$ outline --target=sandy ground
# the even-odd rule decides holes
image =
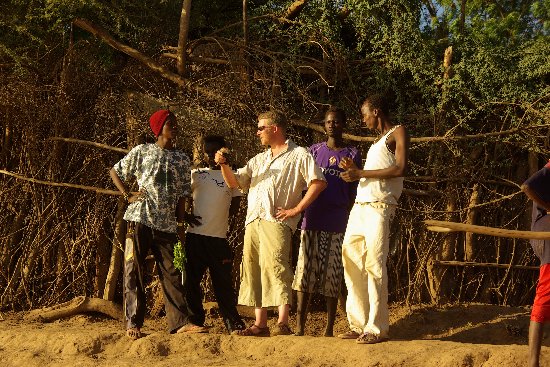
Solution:
[[[220,319],[213,313],[207,322],[211,325],[210,334],[170,335],[165,331],[164,319],[147,319],[143,331],[147,334],[135,342],[126,337],[121,323],[96,314],[79,315],[49,323],[32,323],[24,321],[24,313],[3,313],[0,318],[0,366],[149,366],[282,366],[286,367],[311,366],[420,366],[424,367],[455,366],[525,366],[527,361],[527,337],[529,318],[529,309],[473,304],[440,308],[393,306],[391,312],[391,341],[373,345],[358,345],[352,340],[321,337],[324,326],[324,312],[315,312],[310,315],[304,337],[280,336],[268,338],[249,338],[226,335]],[[550,338],[545,338],[543,344],[541,366],[550,366]],[[346,331],[347,325],[344,315],[339,313],[335,329],[336,333]],[[252,319],[247,317],[246,322],[251,323]],[[274,316],[269,322],[274,325]]]

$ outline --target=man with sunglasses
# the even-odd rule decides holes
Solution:
[[[289,335],[293,333],[288,325],[289,308],[291,301],[293,275],[290,259],[292,234],[296,229],[301,214],[317,197],[326,186],[325,177],[309,152],[286,138],[286,121],[283,116],[275,112],[267,112],[259,115],[257,133],[262,145],[270,148],[248,161],[246,165],[234,173],[228,165],[226,158],[221,151],[216,152],[215,160],[221,167],[224,179],[229,187],[248,191],[248,205],[241,271],[241,282],[238,300],[239,304],[255,307],[255,323],[246,329],[235,331],[236,335],[251,336]],[[278,322],[272,333],[267,325],[267,307],[278,307]],[[307,190],[302,197],[302,192],[307,186]]]

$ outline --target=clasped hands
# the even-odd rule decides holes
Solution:
[[[361,179],[361,171],[350,157],[343,157],[339,163],[339,167],[346,170],[339,175],[344,181],[348,182],[352,182]]]

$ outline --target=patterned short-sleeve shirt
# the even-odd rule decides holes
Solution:
[[[137,181],[140,190],[145,191],[144,198],[139,201],[129,204],[124,216],[125,220],[138,222],[160,231],[173,233],[177,231],[176,210],[179,199],[191,195],[190,184],[190,158],[180,150],[165,149],[156,144],[142,144],[135,147],[121,160],[113,167],[121,180],[127,181],[134,177]]]

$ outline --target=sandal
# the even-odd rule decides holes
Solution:
[[[383,336],[368,332],[366,332],[362,334],[356,339],[356,343],[361,344],[374,344],[378,343],[383,342],[389,339],[388,337],[383,337]]]
[[[275,328],[275,329],[272,334],[273,336],[282,335],[289,335],[293,334],[293,333],[288,324],[280,323],[278,323]]]
[[[141,329],[136,327],[134,328],[128,328],[126,332],[127,337],[128,337],[133,340],[136,340],[142,337],[142,335],[140,330]]]
[[[349,331],[338,335],[338,338],[345,339],[356,339],[362,335],[357,332],[352,330]]]
[[[177,330],[177,333],[186,333],[190,334],[199,333],[206,333],[209,331],[206,327],[193,324],[194,323],[187,323],[187,324],[183,326]]]
[[[232,335],[244,336],[265,337],[269,337],[270,335],[270,331],[269,327],[260,327],[254,324],[249,327],[243,330],[236,330],[232,332]],[[260,331],[257,332],[252,331],[254,328]]]

